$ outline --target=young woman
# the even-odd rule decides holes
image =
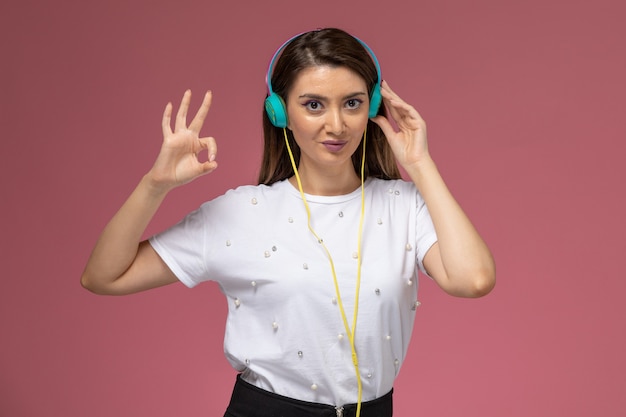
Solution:
[[[425,124],[416,110],[400,98],[381,77],[375,54],[361,41],[338,29],[322,29],[298,35],[281,46],[270,63],[264,118],[265,147],[258,186],[242,186],[202,205],[178,224],[146,241],[139,241],[147,225],[169,191],[217,168],[215,139],[199,135],[212,100],[209,91],[190,124],[186,124],[191,92],[185,93],[171,129],[172,104],[167,104],[163,117],[163,145],[155,164],[103,231],[86,266],[81,282],[84,287],[98,294],[127,294],[181,281],[190,287],[209,279],[218,282],[229,303],[224,352],[238,374],[227,416],[243,417],[353,415],[384,417],[392,415],[392,386],[407,351],[417,305],[417,270],[427,273],[448,294],[473,298],[487,294],[495,285],[495,268],[491,253],[446,186],[428,152]],[[401,180],[396,161],[408,173],[410,181]],[[197,154],[208,149],[208,160],[200,161]],[[387,112],[398,128],[392,127]]]

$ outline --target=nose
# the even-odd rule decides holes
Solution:
[[[333,109],[328,111],[326,115],[326,131],[335,135],[339,135],[343,133],[345,128],[345,124],[344,117],[342,113],[341,109]]]

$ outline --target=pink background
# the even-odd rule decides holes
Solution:
[[[476,301],[448,297],[428,280],[421,280],[421,302],[409,357],[396,384],[396,416],[623,416],[626,409],[625,277],[623,272],[626,201],[625,193],[626,33],[622,0],[349,1],[345,0],[216,2],[9,0],[0,5],[1,79],[1,252],[3,269],[0,290],[0,417],[222,416],[235,378],[222,354],[222,338],[226,305],[214,283],[188,290],[180,284],[124,298],[97,297],[80,288],[79,276],[99,232],[151,164],[160,147],[160,117],[167,101],[178,102],[185,88],[193,89],[195,108],[204,89],[214,90],[214,103],[204,132],[219,139],[219,171],[171,194],[150,227],[149,234],[161,230],[204,201],[236,185],[255,182],[261,146],[260,116],[267,63],[276,48],[292,34],[318,27],[339,26],[362,38],[377,52],[385,79],[428,120],[430,147],[448,183],[490,245],[497,259],[498,285],[490,296]]]

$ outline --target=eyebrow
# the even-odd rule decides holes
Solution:
[[[306,93],[301,95],[297,98],[307,98],[321,100],[321,101],[328,100],[328,97],[323,96],[321,95],[309,93]],[[366,96],[368,95],[364,92],[358,91],[360,92],[355,92],[342,97],[342,100],[345,100],[361,96]]]

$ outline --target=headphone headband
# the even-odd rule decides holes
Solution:
[[[266,76],[266,83],[268,91],[268,96],[265,101],[265,108],[268,115],[269,119],[274,126],[281,128],[287,127],[287,114],[285,102],[278,94],[274,93],[272,88],[271,79],[275,63],[279,56],[286,46],[290,44],[293,40],[309,32],[303,32],[290,38],[281,45],[274,54],[269,64]],[[375,117],[378,113],[379,108],[382,101],[382,97],[380,91],[382,79],[380,66],[376,56],[371,48],[364,42],[358,38],[350,35],[364,47],[371,57],[377,72],[377,80],[370,94],[370,105],[368,115],[369,119]]]

